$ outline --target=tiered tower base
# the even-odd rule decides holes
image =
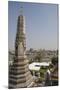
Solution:
[[[9,88],[21,88],[32,87],[34,85],[33,78],[29,70],[28,65],[28,59],[27,61],[26,56],[20,56],[20,58],[19,56],[17,60],[17,57],[9,71]]]

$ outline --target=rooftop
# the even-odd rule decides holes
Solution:
[[[40,62],[34,62],[29,65],[29,69],[32,70],[39,71],[41,66],[49,66],[50,63],[44,62],[38,63]]]

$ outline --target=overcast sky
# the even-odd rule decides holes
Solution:
[[[27,49],[31,48],[38,49],[57,49],[58,47],[58,12],[57,14],[58,10],[58,5],[56,4],[49,4],[33,3],[27,3],[15,2],[9,1],[8,6],[8,32],[9,36],[8,34],[9,38],[8,40],[9,44],[9,49],[14,49],[16,33],[17,29],[17,20],[19,15],[21,14],[20,11],[21,10],[20,7],[23,6],[23,15],[25,16],[25,20],[26,28],[25,27],[26,33],[26,43]]]

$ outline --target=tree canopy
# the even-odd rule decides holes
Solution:
[[[57,57],[53,57],[52,60],[52,64],[54,65],[58,64],[58,55]]]

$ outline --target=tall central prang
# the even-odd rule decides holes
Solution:
[[[25,56],[26,47],[26,43],[25,32],[25,25],[24,16],[20,15],[19,17],[18,15],[18,18],[17,31],[15,44],[15,55],[16,57],[20,57]]]
[[[23,15],[19,15],[21,16],[18,16],[17,31],[15,43],[15,58],[12,66],[10,70],[9,71],[9,88],[17,88],[28,87],[32,87],[33,85],[33,79],[29,70],[29,66],[26,54],[26,39],[25,34],[26,36],[25,31],[25,17]]]

